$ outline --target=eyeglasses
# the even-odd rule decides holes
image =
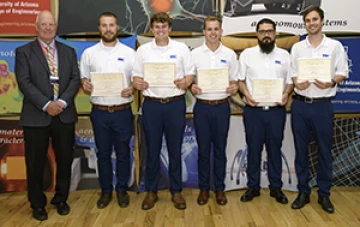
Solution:
[[[259,30],[257,31],[260,35],[264,35],[267,34],[271,35],[275,34],[275,30]]]

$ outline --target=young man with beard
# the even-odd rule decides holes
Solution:
[[[291,52],[293,63],[293,79],[295,86],[295,91],[294,100],[291,107],[291,120],[296,152],[295,159],[295,168],[298,180],[298,186],[299,193],[291,207],[294,209],[301,209],[305,204],[310,202],[310,197],[311,189],[308,184],[309,178],[309,171],[308,148],[312,131],[318,148],[318,156],[319,162],[317,175],[318,195],[318,202],[327,213],[334,213],[334,208],[329,198],[332,181],[332,156],[331,152],[332,146],[333,124],[333,110],[331,102],[331,98],[336,95],[336,90],[337,84],[348,77],[348,61],[346,52],[340,42],[327,37],[322,33],[322,29],[324,20],[324,11],[318,7],[310,7],[303,13],[303,19],[308,35],[306,39],[294,45]],[[331,59],[331,82],[324,82],[316,79],[311,83],[308,81],[298,81],[297,77],[299,71],[297,62],[299,58],[305,58],[309,59],[316,58],[320,58]]]
[[[90,100],[92,104],[92,110],[90,115],[94,133],[97,150],[97,161],[99,176],[99,181],[102,191],[100,199],[97,202],[97,207],[101,209],[106,207],[112,199],[113,185],[113,173],[111,157],[114,148],[116,156],[116,172],[117,182],[115,188],[118,203],[120,207],[126,207],[129,203],[129,197],[127,193],[128,186],[128,182],[130,175],[130,151],[129,143],[133,133],[133,117],[131,107],[133,89],[131,85],[131,72],[134,59],[134,50],[120,43],[117,38],[119,27],[116,15],[110,12],[103,12],[98,19],[98,27],[101,38],[100,42],[91,47],[87,48],[84,52],[81,59],[80,67],[83,89],[87,92],[91,93],[94,88],[91,82],[91,73],[120,73],[123,75],[124,89],[118,95],[112,96],[90,96]]]
[[[228,71],[229,86],[223,88],[223,92],[212,91],[203,93],[202,89],[196,84],[192,84],[191,89],[197,100],[194,109],[194,121],[198,146],[198,175],[200,192],[196,202],[200,205],[204,205],[208,202],[210,186],[210,148],[212,142],[214,149],[214,184],[217,204],[224,205],[228,202],[224,191],[225,187],[224,181],[226,174],[226,149],[231,110],[228,100],[230,95],[235,94],[238,90],[238,62],[234,51],[222,45],[220,41],[222,33],[221,26],[222,22],[218,17],[210,16],[204,19],[203,33],[205,37],[205,43],[192,51],[194,63],[197,70],[204,69],[208,70],[222,68],[226,68]]]
[[[181,194],[182,186],[181,150],[185,125],[185,119],[186,107],[184,94],[187,87],[193,82],[194,74],[194,68],[189,49],[185,44],[175,41],[169,38],[169,33],[171,30],[171,19],[167,13],[161,12],[153,15],[150,20],[151,29],[155,37],[152,41],[139,47],[137,51],[133,71],[133,86],[138,90],[143,91],[144,101],[142,105],[143,121],[143,126],[147,148],[146,171],[145,185],[147,193],[142,204],[142,209],[146,210],[152,208],[157,200],[157,186],[160,173],[160,154],[162,143],[162,138],[164,133],[167,144],[169,160],[169,178],[170,190],[175,208],[182,209],[186,209],[186,202]],[[159,64],[172,64],[175,68],[175,78],[172,83],[162,87],[152,87],[144,78],[144,62],[155,62]]]
[[[57,26],[54,15],[48,11],[41,11],[36,18],[36,29],[38,36],[36,40],[29,43],[16,49],[16,57],[15,72],[20,91],[24,94],[23,106],[20,117],[20,123],[23,127],[25,146],[25,155],[27,179],[28,199],[33,210],[33,218],[40,221],[46,220],[48,217],[45,207],[47,202],[47,198],[43,191],[43,180],[45,164],[50,138],[55,155],[56,165],[56,179],[55,194],[50,203],[57,207],[58,214],[62,215],[66,215],[70,212],[70,208],[66,201],[68,197],[71,179],[71,170],[74,140],[75,123],[78,119],[74,102],[74,98],[80,86],[80,79],[75,50],[59,42],[55,41],[55,37]]]
[[[241,93],[244,95],[246,104],[243,115],[245,129],[247,148],[247,183],[248,189],[241,197],[242,202],[250,201],[255,197],[260,195],[260,185],[261,163],[262,152],[264,144],[267,152],[268,173],[270,193],[270,197],[275,197],[276,201],[282,204],[288,203],[287,197],[281,192],[282,184],[282,162],[281,151],[286,115],[286,110],[284,106],[288,100],[288,95],[292,92],[293,86],[289,73],[290,69],[290,56],[287,51],[279,48],[275,45],[276,29],[275,23],[271,19],[265,18],[257,22],[256,33],[258,40],[258,45],[254,47],[246,49],[240,54],[240,80],[239,84]],[[271,79],[279,78],[283,79],[283,89],[282,102],[277,103],[273,102],[259,102],[252,97],[252,84],[254,79]]]

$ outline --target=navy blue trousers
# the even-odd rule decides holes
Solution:
[[[264,110],[260,107],[245,106],[243,116],[246,137],[247,149],[247,186],[255,188],[256,190],[260,190],[261,157],[264,144],[267,152],[268,173],[269,183],[270,190],[282,188],[282,163],[281,150],[284,133],[283,134],[286,118],[286,111],[285,107],[271,108],[267,110]]]
[[[131,150],[129,144],[131,138],[133,133],[133,116],[130,108],[109,113],[109,112],[105,110],[92,109],[90,116],[93,127],[96,145],[98,149],[97,154],[97,161],[99,177],[99,182],[103,193],[104,192],[109,192],[113,191],[113,171],[111,157],[113,150],[115,150],[116,158],[116,170],[117,182],[115,189],[117,192],[122,191],[126,191],[128,188],[128,181],[130,177],[130,154]]]
[[[313,132],[318,149],[318,164],[317,183],[319,188],[318,193],[319,196],[329,196],[332,183],[332,157],[331,153],[333,129],[333,108],[331,102],[321,102],[307,103],[298,100],[294,100],[291,109],[291,123],[294,139],[296,155],[295,156],[295,168],[298,180],[298,190],[303,193],[310,194],[311,190],[308,184],[309,178],[309,162],[308,155],[311,132]]]
[[[227,160],[226,153],[226,149],[230,117],[230,107],[228,102],[217,105],[211,105],[197,101],[194,108],[194,121],[196,136],[198,147],[198,177],[200,190],[210,190],[210,153],[211,143],[213,144],[214,150],[214,176],[215,191],[224,190],[225,188],[224,180],[226,175],[226,166]]]
[[[173,194],[182,191],[182,181],[181,154],[181,150],[185,126],[186,110],[185,98],[181,98],[167,103],[162,103],[155,101],[145,99],[142,106],[143,118],[143,126],[147,148],[146,170],[145,187],[147,191],[157,192],[157,186],[160,174],[160,153],[162,145],[162,138],[164,133],[168,150],[169,163],[168,172],[170,188],[170,192]]]

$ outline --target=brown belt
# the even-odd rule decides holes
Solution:
[[[149,100],[158,102],[163,103],[168,103],[173,101],[178,100],[184,97],[184,95],[178,95],[180,96],[176,96],[165,98],[157,98],[148,96],[144,96],[144,98]]]
[[[117,111],[124,110],[122,109],[127,109],[131,107],[131,103],[127,103],[125,104],[120,105],[106,106],[93,104],[92,107],[94,109],[102,110],[107,111],[111,113]]]
[[[197,101],[211,105],[215,105],[222,104],[228,102],[229,99],[227,98],[219,100],[207,100],[197,99]]]

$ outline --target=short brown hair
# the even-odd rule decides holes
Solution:
[[[316,11],[319,15],[322,21],[324,18],[324,11],[318,6],[312,6],[308,8],[303,12],[303,20],[305,23],[305,19],[308,14],[314,11]]]
[[[215,16],[207,16],[204,20],[203,25],[203,29],[207,28],[206,27],[206,22],[211,21],[218,21],[220,25],[220,29],[222,25],[222,20],[219,18]]]
[[[102,12],[98,18],[98,26],[100,25],[100,21],[101,17],[111,17],[115,18],[115,21],[118,26],[118,21],[117,17],[114,13],[110,12],[103,12],[103,14]]]
[[[154,22],[163,23],[168,23],[168,25],[170,28],[172,24],[172,20],[167,13],[163,12],[159,12],[161,13],[157,13],[152,16],[150,20],[150,27],[152,27]]]

